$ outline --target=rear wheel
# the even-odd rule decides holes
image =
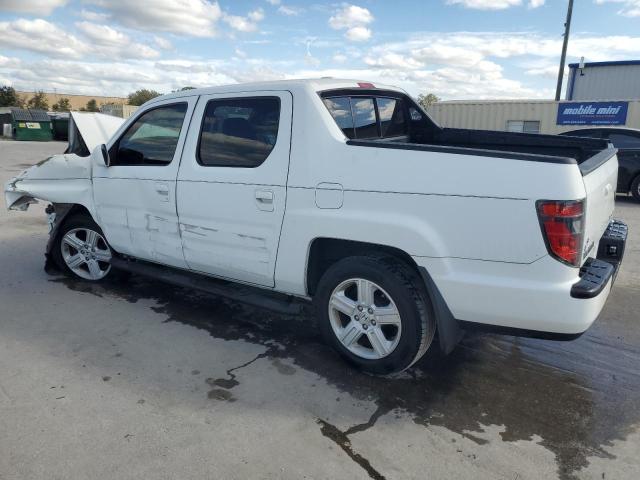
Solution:
[[[60,231],[52,252],[57,265],[68,274],[89,281],[101,281],[111,273],[111,265],[112,251],[105,238],[101,228],[87,215],[76,215],[66,220]]]
[[[640,201],[640,175],[637,175],[632,182],[631,187],[631,192],[634,198],[638,201]]]
[[[343,357],[363,371],[376,374],[387,374],[404,370],[421,358],[431,344],[435,331],[435,322],[431,313],[431,306],[425,290],[420,283],[419,277],[409,268],[394,258],[379,256],[345,258],[332,265],[321,278],[315,298],[321,329],[324,337]]]

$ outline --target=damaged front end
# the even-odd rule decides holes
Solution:
[[[92,211],[91,202],[92,198],[91,189],[91,162],[90,157],[80,157],[74,154],[62,154],[53,156],[42,162],[31,167],[9,181],[5,186],[5,197],[6,205],[9,210],[26,211],[30,205],[36,203],[38,199],[48,201],[52,203],[77,203],[83,205]]]

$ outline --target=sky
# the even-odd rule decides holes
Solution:
[[[0,0],[0,85],[10,85],[19,90],[42,90],[61,93],[123,96],[142,87],[165,93],[187,86],[200,87],[252,81],[331,76],[399,85],[413,95],[433,93],[442,99],[553,98],[568,0],[358,0],[354,3],[281,0]],[[640,59],[640,0],[575,0],[568,62],[595,61]]]

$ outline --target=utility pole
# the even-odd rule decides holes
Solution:
[[[561,57],[559,70],[557,84],[555,100],[559,102],[561,94],[564,72],[568,42],[569,38],[572,14],[573,6],[573,0],[569,0],[566,21],[564,25],[565,27],[562,52]]]

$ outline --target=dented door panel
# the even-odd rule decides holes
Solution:
[[[128,125],[132,124],[149,110],[177,103],[188,103],[182,126],[171,162],[165,165],[113,165],[109,167],[100,164],[94,168],[94,196],[100,224],[105,232],[107,239],[118,252],[146,260],[181,268],[188,268],[184,258],[176,208],[176,179],[183,147],[192,113],[198,97],[194,96],[173,100],[166,100],[139,111],[136,116]],[[110,148],[119,140],[120,135],[112,140],[108,146]],[[122,130],[120,134],[126,134],[128,126]]]
[[[213,275],[264,286],[273,287],[276,260],[286,200],[286,184],[289,162],[292,107],[292,97],[289,91],[269,91],[201,96],[195,110],[191,128],[186,142],[177,184],[177,205],[185,259],[190,269]],[[203,116],[210,101],[252,98],[278,97],[280,112],[275,142],[263,163],[256,167],[201,165],[196,159]],[[224,133],[224,123],[211,122],[205,126],[213,135]]]

